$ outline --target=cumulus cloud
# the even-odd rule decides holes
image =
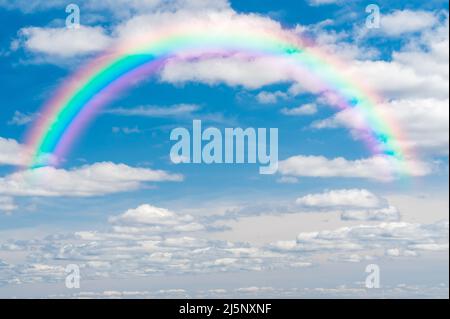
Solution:
[[[301,197],[296,200],[297,205],[318,208],[378,208],[386,202],[379,197],[365,189],[344,189],[342,190],[333,190],[317,194],[311,194]]]
[[[13,139],[7,139],[0,136],[0,165],[13,165],[18,166],[25,165],[27,161],[28,157],[28,152],[25,147]]]
[[[298,107],[289,109],[290,108],[282,108],[281,113],[287,116],[296,116],[313,115],[317,113],[317,105],[312,103],[308,104],[302,105]]]
[[[193,217],[189,215],[179,215],[169,210],[163,208],[159,208],[151,205],[146,204],[140,206],[135,209],[130,209],[123,214],[109,219],[110,223],[115,225],[114,230],[118,232],[131,233],[144,232],[149,233],[153,231],[158,233],[167,232],[192,232],[204,230],[206,227],[195,221]]]
[[[375,91],[380,93],[384,97],[390,99],[415,98],[448,98],[448,86],[446,87],[448,80],[435,73],[419,74],[412,66],[402,64],[396,61],[389,62],[378,60],[376,61],[358,61],[350,65],[346,71],[348,78],[357,78],[364,79],[364,83]]]
[[[212,85],[216,84],[225,83],[231,86],[241,86],[254,89],[270,84],[289,82],[299,79],[305,87],[316,92],[323,90],[325,85],[312,75],[308,70],[300,68],[296,69],[292,67],[292,62],[285,58],[265,57],[256,57],[241,53],[222,55],[215,57],[205,57],[192,59],[192,51],[188,50],[184,52],[177,52],[178,59],[171,59],[165,66],[161,72],[161,81],[178,84],[188,82],[200,82]],[[231,10],[224,11],[185,13],[187,12],[165,13],[152,15],[136,16],[117,28],[117,34],[119,39],[133,39],[137,34],[154,33],[169,27],[173,30],[183,31],[184,25],[188,25],[194,30],[208,30],[212,34],[223,35],[223,29],[231,33],[236,32],[241,34],[243,29],[249,32],[270,32],[289,42],[299,41],[298,36],[291,31],[283,29],[281,24],[269,18],[252,14],[239,14]],[[267,95],[262,99],[267,98],[273,101],[274,96]],[[173,20],[177,21],[176,25],[172,24]]]
[[[304,208],[309,209],[323,211],[341,211],[341,220],[348,221],[399,221],[401,216],[397,208],[393,206],[389,205],[388,201],[380,197],[365,189],[342,189],[338,190],[332,190],[321,193],[311,194],[306,195],[297,199],[296,204]]]
[[[349,67],[344,71],[350,78],[354,77],[364,80],[364,83],[374,91],[379,93],[388,100],[397,99],[425,99],[430,98],[444,100],[448,99],[449,95],[448,87],[449,83],[449,22],[448,17],[439,22],[432,28],[426,29],[417,37],[411,37],[405,46],[393,52],[390,60],[358,60],[348,65]]]
[[[45,167],[17,172],[0,178],[0,194],[15,196],[37,196],[52,197],[56,196],[77,197],[83,197],[96,196],[136,190],[145,186],[145,183],[152,182],[162,182],[166,181],[175,182],[180,181],[184,178],[179,175],[173,174],[160,170],[155,170],[144,168],[136,168],[121,164],[116,164],[109,162],[91,164],[69,170],[59,169],[52,167]]]
[[[296,80],[293,74],[292,68],[287,61],[281,58],[267,57],[254,58],[239,54],[226,58],[211,58],[193,62],[188,61],[184,62],[177,61],[167,63],[161,74],[161,79],[166,82],[175,83],[196,82],[200,82],[212,85],[223,83],[233,87],[241,86],[251,89],[257,89],[267,85]]]
[[[432,27],[438,23],[438,17],[432,12],[423,11],[401,10],[397,10],[389,14],[382,15],[380,24],[382,33],[388,36],[399,36],[407,33],[420,32],[424,30]]]
[[[46,55],[55,56],[59,58],[68,58],[76,56],[93,54],[104,50],[112,44],[110,37],[106,34],[104,29],[100,27],[79,26],[81,27],[76,29],[60,28],[47,28],[31,27],[21,29],[19,33],[19,40],[26,49],[33,52]]]
[[[313,177],[330,178],[334,177],[355,178],[360,178],[386,182],[396,179],[395,174],[404,174],[417,177],[425,176],[431,173],[432,169],[428,164],[417,161],[406,161],[406,164],[398,159],[386,156],[380,155],[369,158],[354,160],[348,160],[342,157],[333,159],[329,159],[322,156],[304,156],[300,155],[289,158],[280,162],[278,172],[283,175],[298,177]]]

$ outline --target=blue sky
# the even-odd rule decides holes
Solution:
[[[126,291],[140,291],[133,297],[222,296],[357,297],[448,297],[448,1],[378,1],[382,16],[380,28],[366,29],[366,1],[245,1],[205,0],[143,1],[139,6],[127,0],[105,5],[89,0],[75,2],[81,9],[81,29],[69,30],[65,27],[66,1],[0,1],[0,19],[3,23],[0,40],[0,241],[0,297],[107,296],[109,291],[126,298]],[[233,17],[248,28],[271,26],[278,32],[307,36],[313,44],[346,64],[345,77],[356,74],[384,99],[376,106],[385,115],[395,119],[404,135],[402,143],[417,156],[405,159],[413,168],[405,178],[380,179],[390,162],[373,154],[360,139],[356,110],[339,111],[326,96],[308,90],[308,79],[273,79],[270,73],[254,74],[256,61],[237,61],[226,57],[212,62],[218,67],[196,75],[194,65],[185,70],[176,64],[115,97],[81,134],[58,170],[50,168],[39,176],[37,184],[30,185],[20,177],[29,174],[21,167],[26,133],[41,116],[43,106],[71,74],[124,37],[172,23],[200,23],[213,16],[218,26]],[[259,165],[247,164],[237,165],[173,164],[170,160],[170,131],[176,127],[192,128],[193,119],[201,119],[205,127],[278,128],[280,169],[276,175],[259,175]],[[365,289],[365,267],[369,264],[380,265],[383,281],[380,290]],[[65,265],[78,264],[82,275],[81,289],[71,290],[64,287]],[[230,80],[236,64],[241,75],[236,84]],[[192,282],[198,272],[204,274],[197,282]],[[207,77],[218,79],[212,85]],[[155,170],[165,173],[154,177]]]

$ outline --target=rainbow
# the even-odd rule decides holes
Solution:
[[[322,89],[317,93],[331,92],[337,96],[337,106],[342,109],[357,107],[362,111],[367,127],[362,137],[370,149],[375,153],[398,159],[402,162],[406,155],[399,142],[403,136],[392,120],[380,115],[376,107],[380,100],[378,96],[362,85],[363,81],[343,76],[345,68],[340,62],[312,46],[304,45],[301,40],[289,33],[282,34],[268,30],[248,31],[235,29],[189,27],[179,25],[135,38],[109,51],[86,66],[62,86],[45,107],[40,119],[28,133],[27,141],[32,155],[29,162],[29,168],[51,165],[58,165],[58,161],[68,153],[75,140],[98,111],[121,92],[139,81],[159,72],[169,63],[180,61],[196,61],[213,57],[229,57],[238,56],[245,59],[253,59],[263,57],[271,58],[274,62],[266,67],[276,69],[276,61],[289,65],[294,79],[306,76],[315,81]]]

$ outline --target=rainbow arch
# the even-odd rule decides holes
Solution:
[[[56,159],[63,158],[69,151],[71,146],[91,118],[120,92],[134,83],[159,71],[169,62],[204,59],[214,57],[228,57],[238,55],[250,59],[262,57],[273,57],[291,66],[294,75],[311,76],[324,87],[323,91],[333,92],[339,97],[338,106],[343,109],[357,106],[363,113],[367,128],[361,138],[375,154],[383,154],[401,161],[394,161],[401,164],[405,158],[405,153],[399,142],[402,134],[393,121],[377,112],[376,106],[380,99],[363,86],[363,82],[353,78],[346,78],[343,71],[344,67],[338,61],[315,48],[303,45],[301,39],[269,31],[215,30],[179,26],[137,38],[122,44],[98,58],[86,66],[63,85],[45,107],[40,119],[28,133],[27,141],[31,155],[28,168],[58,164],[47,160],[50,154]]]

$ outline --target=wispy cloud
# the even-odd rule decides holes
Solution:
[[[38,113],[23,113],[19,111],[15,111],[15,112],[11,120],[9,120],[7,124],[9,125],[22,126],[30,123],[34,121],[39,115]]]
[[[138,128],[140,127],[134,126],[136,127],[112,127],[112,132],[116,134],[122,133],[126,135],[137,134],[142,132],[142,130]]]
[[[281,111],[282,114],[288,116],[298,116],[313,115],[317,113],[317,105],[315,104],[307,104],[294,108],[283,108]]]
[[[179,104],[165,107],[161,106],[141,106],[129,108],[120,107],[118,108],[113,108],[104,112],[110,114],[125,116],[145,117],[160,118],[183,117],[191,117],[193,113],[200,110],[202,108],[198,105],[194,104]]]
[[[4,197],[0,196],[0,213],[4,213],[9,214],[14,211],[18,208],[14,201],[14,199],[10,197]]]

